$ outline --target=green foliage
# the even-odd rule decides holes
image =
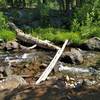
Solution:
[[[5,7],[6,5],[5,0],[0,0],[0,7]]]
[[[75,19],[74,19],[72,24],[71,27],[71,31],[75,31],[73,32],[79,31],[80,25],[80,23]]]
[[[66,5],[66,0],[62,1],[63,4],[64,2],[64,5],[60,4],[61,2],[61,1],[53,0],[47,0],[43,2],[43,0],[26,0],[26,7],[29,7],[27,4],[31,6],[35,4],[34,8],[39,9],[35,12],[39,12],[39,14],[40,15],[34,13],[33,10],[33,9],[31,9],[32,11],[30,12],[25,10],[26,13],[23,13],[18,10],[18,11],[13,10],[12,16],[14,19],[18,19],[22,21],[22,22],[26,21],[27,23],[31,23],[27,21],[30,20],[30,19],[40,21],[40,26],[44,27],[43,28],[31,29],[32,26],[30,26],[27,29],[26,26],[24,31],[30,32],[32,29],[32,35],[38,37],[38,38],[47,39],[53,41],[57,41],[57,42],[61,41],[65,41],[65,39],[68,39],[72,41],[77,44],[83,42],[83,40],[90,38],[95,36],[100,37],[100,0],[79,0],[80,1],[79,6],[77,5],[78,1],[76,4],[72,4],[74,3],[78,0],[73,1],[74,0],[70,1],[68,0]],[[12,32],[8,30],[7,22],[7,18],[4,16],[2,12],[0,12],[0,38],[2,38],[5,40],[9,40],[13,38],[14,34],[12,34]],[[67,28],[65,29],[51,28],[52,25],[50,23],[55,21],[56,17],[57,17],[61,20],[56,22],[59,22],[62,21],[60,28]],[[15,7],[19,7],[18,6],[15,2],[17,0],[14,0]],[[4,0],[0,0],[0,4],[2,2],[3,4]],[[67,9],[62,10],[62,6]],[[58,12],[54,14],[53,11]],[[34,19],[34,15],[37,15],[36,17]],[[53,21],[52,19],[55,17],[55,18]],[[21,7],[21,3],[19,6]],[[19,21],[18,24],[20,24]],[[69,12],[66,11],[68,10]],[[44,28],[47,27],[49,28]],[[9,0],[11,1],[13,0]],[[69,30],[70,28],[70,32]],[[60,12],[62,13],[59,13]],[[67,13],[69,14],[66,14]],[[74,14],[71,14],[72,13]]]
[[[8,41],[16,38],[15,37],[15,36],[14,32],[10,31],[8,28],[7,22],[7,18],[4,16],[3,12],[0,12],[0,38],[4,40],[4,41]]]
[[[44,39],[49,40],[55,42],[63,42],[67,39],[72,41],[76,44],[80,44],[81,42],[81,35],[77,32],[69,32],[63,29],[51,28],[44,28],[46,29],[42,28],[37,28],[39,29],[34,29],[32,33],[33,36],[40,38],[46,40]]]
[[[7,19],[3,14],[3,12],[0,12],[0,29],[5,28],[7,28]]]
[[[86,26],[82,26],[81,29],[81,36],[84,40],[85,37],[86,39],[97,36],[98,37],[100,37],[100,27],[94,26],[89,26],[91,27]]]
[[[15,39],[15,33],[11,31],[6,29],[2,29],[1,31],[0,29],[0,39],[3,39],[5,41],[9,41]]]
[[[47,6],[49,5],[41,4],[40,11],[41,15],[44,16],[48,16],[48,13],[50,8]]]
[[[79,38],[80,36],[82,40],[89,39],[87,38],[96,37],[94,36],[100,37],[100,0],[88,0],[84,2],[82,6],[78,7],[75,8],[74,12],[73,21],[71,27],[71,31],[77,32],[81,33],[80,34]],[[77,39],[78,41],[78,36]]]

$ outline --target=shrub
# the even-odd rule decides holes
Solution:
[[[15,39],[15,33],[9,30],[2,29],[1,31],[0,29],[0,38],[4,40],[5,41],[9,41]]]
[[[7,24],[7,19],[3,14],[3,12],[0,12],[0,29],[7,28],[8,27]]]
[[[94,36],[99,37],[100,37],[100,28],[96,26],[89,26],[91,27],[87,26],[82,26],[81,29],[81,38],[86,39],[93,37],[96,37]]]

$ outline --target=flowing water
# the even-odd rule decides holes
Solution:
[[[64,64],[73,68],[79,68],[80,71],[80,68],[84,70],[84,68],[88,70],[90,68],[92,68],[96,70],[95,73],[90,74],[90,73],[81,74],[68,72],[65,74],[64,72],[64,76],[65,78],[67,74],[70,77],[75,78],[73,81],[77,80],[78,81],[82,79],[87,80],[88,80],[87,87],[83,88],[83,87],[78,90],[76,89],[66,89],[64,81],[62,78],[56,78],[58,77],[62,77],[62,74],[60,73],[53,74],[54,77],[55,75],[55,78],[50,80],[50,79],[45,83],[44,81],[43,84],[34,88],[29,86],[20,88],[18,90],[8,91],[4,91],[0,92],[0,96],[1,98],[0,100],[46,100],[47,97],[48,99],[49,100],[99,100],[100,96],[100,88],[99,90],[100,84],[100,72],[99,74],[100,68],[100,52],[90,51],[84,51],[83,55],[84,57],[84,63],[80,65]],[[9,74],[25,75],[29,75],[33,77],[27,81],[31,81],[35,79],[35,81],[48,65],[54,56],[55,54],[55,52],[50,51],[46,51],[38,49],[34,49],[34,50],[27,52],[17,51],[19,52],[7,52],[1,51],[0,54],[0,73],[3,74],[3,77],[7,76],[7,75],[3,73],[2,69]],[[11,70],[11,72],[7,70],[10,68]],[[92,88],[90,88],[90,84]]]

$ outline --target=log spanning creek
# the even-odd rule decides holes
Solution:
[[[34,50],[26,51],[15,51],[17,52],[0,51],[0,100],[47,100],[45,99],[52,100],[100,100],[100,52],[92,51],[81,51],[83,58],[84,62],[80,64],[70,63],[64,60],[66,59],[59,59],[56,64],[55,67],[47,78],[44,82],[42,82],[38,85],[35,84],[43,72],[48,66],[55,55],[55,52],[53,51],[48,51],[40,49],[32,49]]]

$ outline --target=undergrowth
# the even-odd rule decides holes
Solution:
[[[15,38],[15,33],[7,29],[4,29],[0,30],[0,39],[3,39],[4,41],[8,41],[16,39]]]

